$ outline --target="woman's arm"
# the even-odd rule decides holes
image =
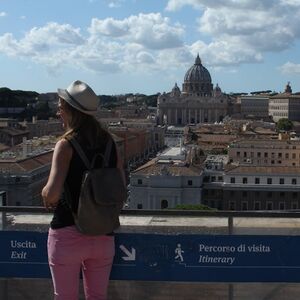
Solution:
[[[42,195],[45,207],[50,208],[55,207],[60,197],[63,190],[64,182],[66,178],[72,156],[73,152],[72,148],[67,140],[63,139],[57,142],[53,153],[52,164],[48,181],[42,191]]]

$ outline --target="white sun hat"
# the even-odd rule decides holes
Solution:
[[[89,115],[93,115],[96,113],[99,100],[98,96],[95,93],[90,86],[79,80],[75,80],[77,81],[72,82],[67,89],[58,89],[58,96],[64,100],[74,108],[84,113]]]

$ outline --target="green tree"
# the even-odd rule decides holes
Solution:
[[[286,118],[282,118],[280,119],[279,119],[276,125],[277,130],[280,131],[289,131],[293,129],[294,127],[294,126],[293,122]]]

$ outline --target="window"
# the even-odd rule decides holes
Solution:
[[[230,196],[234,196],[235,195],[235,191],[230,191]]]
[[[292,159],[296,159],[296,153],[292,153]]]
[[[188,180],[188,185],[190,186],[194,185],[193,184],[192,180]]]
[[[143,207],[143,205],[142,204],[138,204],[137,207],[137,209],[142,209]]]
[[[273,202],[267,202],[266,205],[267,210],[273,210]]]
[[[165,209],[168,208],[168,201],[166,200],[162,200],[161,203],[161,209]]]
[[[235,202],[234,201],[230,201],[229,206],[230,211],[231,210],[235,210]]]
[[[247,152],[244,152],[244,155],[242,156],[247,157]]]
[[[267,184],[272,184],[272,178],[267,178]]]
[[[203,182],[209,182],[209,178],[211,178],[209,176],[205,176],[203,179]]]
[[[292,194],[292,198],[295,199],[297,198],[298,194],[297,192],[293,192]]]
[[[255,178],[255,184],[260,184],[260,178]]]
[[[247,177],[243,177],[242,182],[244,183],[242,184],[247,184]]]
[[[266,151],[264,154],[265,159],[266,158],[268,157],[268,153]]]
[[[282,153],[278,153],[278,158],[282,158]]]
[[[285,203],[284,202],[280,202],[279,204],[279,208],[280,210],[284,210],[285,208]]]
[[[254,207],[255,210],[260,210],[260,202],[256,201],[258,202],[255,202]]]
[[[285,158],[288,159],[289,158],[289,154],[287,153],[285,153]]]
[[[211,176],[211,182],[215,182],[216,180],[216,176]]]
[[[261,152],[257,152],[257,157],[260,158],[261,156]]]
[[[297,183],[297,179],[296,178],[292,178],[291,184],[292,183],[294,185],[298,184]]]
[[[267,196],[268,198],[272,198],[272,192],[267,192]]]
[[[142,180],[143,179],[138,179],[138,182],[136,183],[141,184],[143,183]]]
[[[293,209],[298,209],[298,203],[296,202],[292,202],[291,207]]]
[[[231,177],[230,179],[230,183],[235,183],[235,177]]]
[[[218,176],[218,181],[223,181],[223,177],[222,176]]]
[[[280,192],[280,197],[283,198],[285,197],[285,192]]]
[[[238,150],[237,155],[237,157],[240,157],[240,152]]]
[[[284,178],[280,178],[279,181],[280,184],[284,184]]]
[[[247,197],[247,191],[243,191],[242,194],[243,197]]]
[[[248,202],[243,201],[242,204],[242,210],[248,210]]]

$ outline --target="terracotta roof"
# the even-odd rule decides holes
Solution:
[[[5,127],[7,128],[1,128],[0,131],[6,133],[10,135],[22,135],[27,134],[30,132],[26,130],[22,130],[10,127]]]
[[[216,143],[220,144],[221,143],[229,143],[236,139],[237,138],[236,135],[232,135],[216,134],[203,134],[198,136],[198,141],[201,142]]]
[[[34,171],[34,170],[44,166],[47,165],[51,164],[52,159],[53,151],[49,151],[51,152],[44,153],[34,157],[30,157],[23,160],[13,162],[13,161],[9,162],[5,161],[0,161],[0,171],[4,172],[15,173],[21,173]]]
[[[281,93],[270,97],[270,99],[281,98],[285,98],[285,99],[289,98],[300,99],[300,95],[291,94],[287,93]]]
[[[150,162],[141,167],[133,172],[131,173],[138,175],[159,175],[161,174],[163,169],[173,176],[200,176],[200,175],[202,168],[197,167],[193,166],[180,166],[175,164],[163,163],[152,162],[154,161]]]

